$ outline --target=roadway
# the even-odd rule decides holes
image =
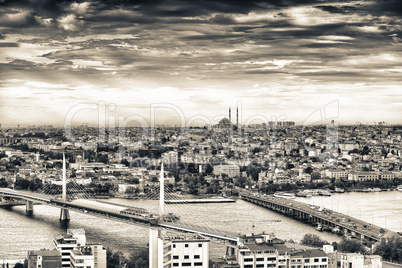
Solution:
[[[391,231],[371,224],[356,218],[332,210],[311,205],[291,199],[269,196],[259,196],[243,195],[242,199],[256,204],[272,210],[278,211],[288,216],[294,217],[310,222],[315,225],[321,224],[324,230],[329,227],[332,231],[336,227],[338,227],[340,231],[347,230],[351,235],[356,234],[369,239],[377,241],[387,232]]]

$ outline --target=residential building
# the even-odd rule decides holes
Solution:
[[[372,172],[356,172],[348,174],[348,180],[357,181],[373,181],[378,180],[380,176],[378,173]]]
[[[213,173],[217,175],[226,174],[230,177],[240,176],[240,167],[237,165],[215,165],[214,168]]]
[[[380,256],[376,255],[363,255],[359,253],[338,253],[338,267],[341,268],[382,268],[382,260]]]
[[[102,245],[90,244],[86,244],[88,245],[78,247],[71,251],[71,255],[70,259],[72,268],[107,268],[106,249]]]
[[[28,268],[61,268],[62,266],[62,261],[61,252],[57,250],[37,250],[35,251],[28,251],[28,257],[27,255],[28,264]]]

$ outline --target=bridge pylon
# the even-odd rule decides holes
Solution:
[[[66,165],[65,158],[65,154],[63,151],[63,172],[62,191],[62,201],[65,202],[67,201],[66,176]],[[70,218],[68,209],[61,208],[60,215],[60,221],[66,221],[70,220]]]
[[[28,215],[32,215],[33,213],[33,202],[28,200],[26,202],[26,214]]]

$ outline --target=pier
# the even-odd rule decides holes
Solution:
[[[319,207],[294,200],[270,196],[262,197],[247,195],[243,195],[241,198],[246,201],[250,202],[268,209],[316,226],[320,226],[322,231],[331,231],[335,233],[342,234],[348,237],[354,237],[371,242],[374,241],[379,241],[387,232],[391,232],[390,230],[377,226],[371,224],[356,218],[325,208]]]

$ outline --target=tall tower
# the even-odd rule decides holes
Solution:
[[[232,120],[231,122],[231,107],[229,107],[229,122],[231,125]]]
[[[63,172],[62,191],[62,201],[65,202],[67,201],[66,178],[66,167],[65,154],[63,151]],[[61,207],[60,216],[60,220],[63,221],[69,221],[70,218],[68,209],[62,208]]]
[[[164,172],[163,161],[161,165],[160,180],[160,198],[159,211],[161,219],[163,220],[164,215],[165,211],[164,210]]]

